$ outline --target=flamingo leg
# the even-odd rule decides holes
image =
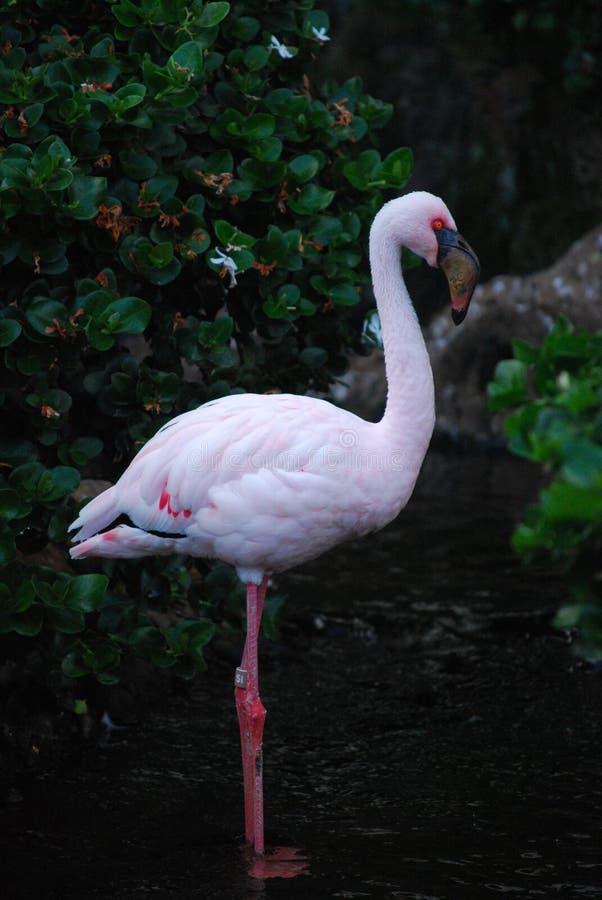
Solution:
[[[235,695],[241,739],[245,804],[245,832],[247,840],[258,856],[264,854],[263,804],[263,766],[262,747],[263,731],[266,712],[259,695],[258,658],[257,650],[258,638],[268,579],[266,575],[259,586],[251,583],[247,584],[247,634],[240,667],[236,670],[235,683]]]

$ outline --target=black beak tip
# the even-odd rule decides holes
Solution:
[[[465,318],[467,313],[467,307],[460,309],[452,308],[451,313],[452,319],[455,325],[457,326],[461,324]]]

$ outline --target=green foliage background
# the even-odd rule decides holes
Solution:
[[[403,188],[411,172],[412,154],[404,147],[381,159],[376,136],[392,114],[390,106],[364,94],[359,79],[319,86],[312,83],[311,66],[326,40],[329,20],[310,0],[219,2],[196,0],[8,0],[0,13],[0,345],[3,355],[0,490],[0,639],[13,658],[35,646],[49,670],[59,662],[68,676],[92,674],[106,684],[118,679],[123,655],[132,652],[188,678],[204,666],[203,651],[217,621],[239,616],[238,586],[223,569],[204,578],[184,559],[123,564],[96,563],[88,574],[74,574],[66,558],[67,526],[77,512],[72,496],[82,479],[115,479],[143,442],[168,418],[212,398],[240,391],[324,391],[346,368],[344,349],[360,340],[350,317],[367,274],[366,231],[386,188]],[[187,598],[190,616],[161,628],[152,613]],[[272,632],[282,598],[276,597],[265,621]]]
[[[579,637],[576,646],[581,654],[591,659],[602,658],[602,332],[593,335],[582,329],[577,330],[561,316],[550,333],[538,348],[521,341],[514,341],[514,358],[498,363],[494,380],[488,387],[491,410],[515,408],[505,423],[511,451],[542,466],[550,485],[541,493],[538,503],[529,509],[513,536],[514,548],[528,559],[538,558],[560,564],[572,588],[573,597],[559,612],[555,623],[560,627],[578,629]]]

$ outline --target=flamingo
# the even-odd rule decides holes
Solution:
[[[373,289],[381,322],[388,390],[385,412],[378,424],[369,422],[322,399],[288,394],[240,394],[213,400],[166,423],[138,453],[116,484],[89,502],[69,528],[77,532],[70,556],[127,558],[177,553],[220,560],[231,564],[246,587],[246,638],[241,663],[235,674],[235,695],[242,749],[246,840],[257,857],[264,855],[263,786],[263,734],[266,711],[260,699],[257,642],[269,577],[316,557],[340,543],[379,529],[394,519],[410,497],[434,428],[434,394],[432,373],[424,341],[402,274],[400,250],[405,245],[433,267],[441,266],[449,282],[452,320],[458,325],[465,317],[479,274],[478,258],[460,234],[444,201],[427,192],[414,192],[385,203],[372,221],[369,247]],[[133,524],[111,525],[124,514]]]

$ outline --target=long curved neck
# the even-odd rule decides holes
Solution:
[[[399,216],[399,211],[393,202],[383,207],[374,221],[370,236],[370,261],[374,292],[381,323],[388,391],[385,411],[381,424],[391,441],[399,447],[411,446],[418,456],[426,450],[432,433],[434,422],[434,393],[431,366],[422,333],[403,278],[401,264],[401,248],[410,237],[410,223]]]

